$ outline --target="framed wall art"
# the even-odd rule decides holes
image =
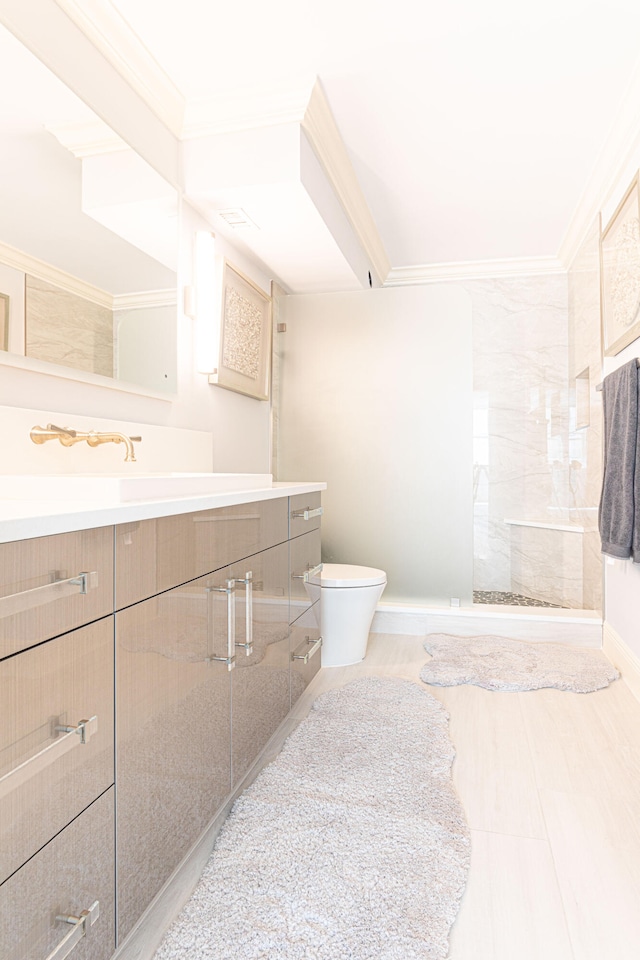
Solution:
[[[601,313],[603,346],[605,355],[616,355],[640,335],[640,199],[638,173],[634,179],[601,235],[600,246],[601,276]]]
[[[271,345],[271,298],[247,277],[224,260],[221,282],[221,313],[219,357],[217,371],[209,376],[209,382],[259,400],[269,400]]]

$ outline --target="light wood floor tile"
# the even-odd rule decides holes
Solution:
[[[454,782],[471,828],[545,840],[546,834],[536,787],[535,773],[528,742],[527,730],[521,710],[519,694],[491,692],[474,686],[465,685],[451,688],[425,687],[428,691],[442,701],[450,715],[450,735],[455,747]]]
[[[612,797],[636,793],[640,782],[640,706],[623,682],[618,681],[604,690],[582,695],[553,690],[546,690],[520,695],[527,727],[538,787],[562,792],[599,796],[603,794]]]
[[[573,960],[562,904],[549,847],[545,841],[472,831],[471,869],[460,912],[450,936],[450,956],[456,960]]]
[[[608,958],[619,960],[636,960],[640,955],[640,812],[637,802],[634,807],[621,800],[613,805],[609,797],[582,796],[544,790],[541,796],[570,935],[576,960],[602,960]]]

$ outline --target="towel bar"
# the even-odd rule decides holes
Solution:
[[[596,385],[595,390],[598,392],[602,392],[603,388],[603,383],[601,382]],[[636,364],[639,368],[640,366],[640,357],[639,357],[637,358],[636,359]]]

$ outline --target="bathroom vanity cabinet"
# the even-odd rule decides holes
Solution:
[[[320,589],[311,582],[314,572],[319,571],[321,560],[321,545],[320,522],[321,514],[320,493],[291,497],[290,508],[290,559],[291,579],[290,594],[291,598],[290,615],[291,679],[292,703],[299,697],[320,667],[319,648],[320,644],[319,615]]]
[[[121,940],[206,827],[290,709],[289,640],[288,498],[141,522],[137,528],[116,529],[116,607],[118,823],[118,927]],[[120,609],[135,596],[137,602]],[[176,830],[176,810],[181,812]]]
[[[7,960],[27,960],[50,957],[62,942],[79,937],[75,956],[89,960],[108,960],[115,948],[114,840],[113,531],[107,528],[0,545],[0,858],[0,955]]]
[[[320,494],[314,492],[148,519],[134,520],[89,530],[0,544],[0,956],[5,960],[46,960],[65,937],[77,939],[72,958],[109,960],[223,807],[320,665],[316,599],[307,581],[320,560]]]

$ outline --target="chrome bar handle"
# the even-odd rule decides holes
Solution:
[[[70,578],[55,580],[51,583],[0,598],[0,618],[18,614],[56,600],[76,594],[85,595],[98,584],[98,573],[94,572],[83,572]]]
[[[320,637],[314,641],[307,636],[303,642],[291,655],[291,661],[301,660],[306,665],[309,661],[322,646],[324,640]]]
[[[98,727],[97,715],[86,720],[80,720],[77,726],[66,726],[58,725],[54,727],[55,732],[65,734],[56,739],[46,747],[5,774],[0,779],[0,800],[25,783],[63,755],[76,746],[86,744],[97,731]]]
[[[299,511],[293,511],[291,514],[291,519],[302,519],[306,521],[323,515],[323,508],[321,505],[320,507],[314,508],[307,507]]]
[[[323,563],[320,563],[313,568],[309,568],[302,574],[292,574],[291,578],[295,580],[301,580],[306,583],[321,573],[323,568]]]
[[[253,586],[252,571],[247,571],[244,578],[235,578],[234,583],[245,585],[246,591],[245,602],[246,620],[245,643],[235,642],[235,646],[245,649],[246,655],[251,655],[253,651]]]
[[[94,924],[99,917],[99,901],[96,900],[87,910],[83,910],[78,916],[70,915],[59,915],[55,916],[56,921],[72,925],[71,929],[48,956],[45,960],[65,960],[80,940],[85,937],[90,926]]]
[[[235,608],[235,583],[234,579],[227,579],[225,587],[208,586],[206,590],[209,597],[214,593],[224,593],[227,597],[227,657],[221,657],[213,655],[213,640],[214,636],[213,621],[213,614],[210,601],[207,605],[208,623],[208,638],[210,646],[210,651],[207,658],[209,662],[213,661],[224,662],[230,672],[235,666],[235,641],[236,631]]]

